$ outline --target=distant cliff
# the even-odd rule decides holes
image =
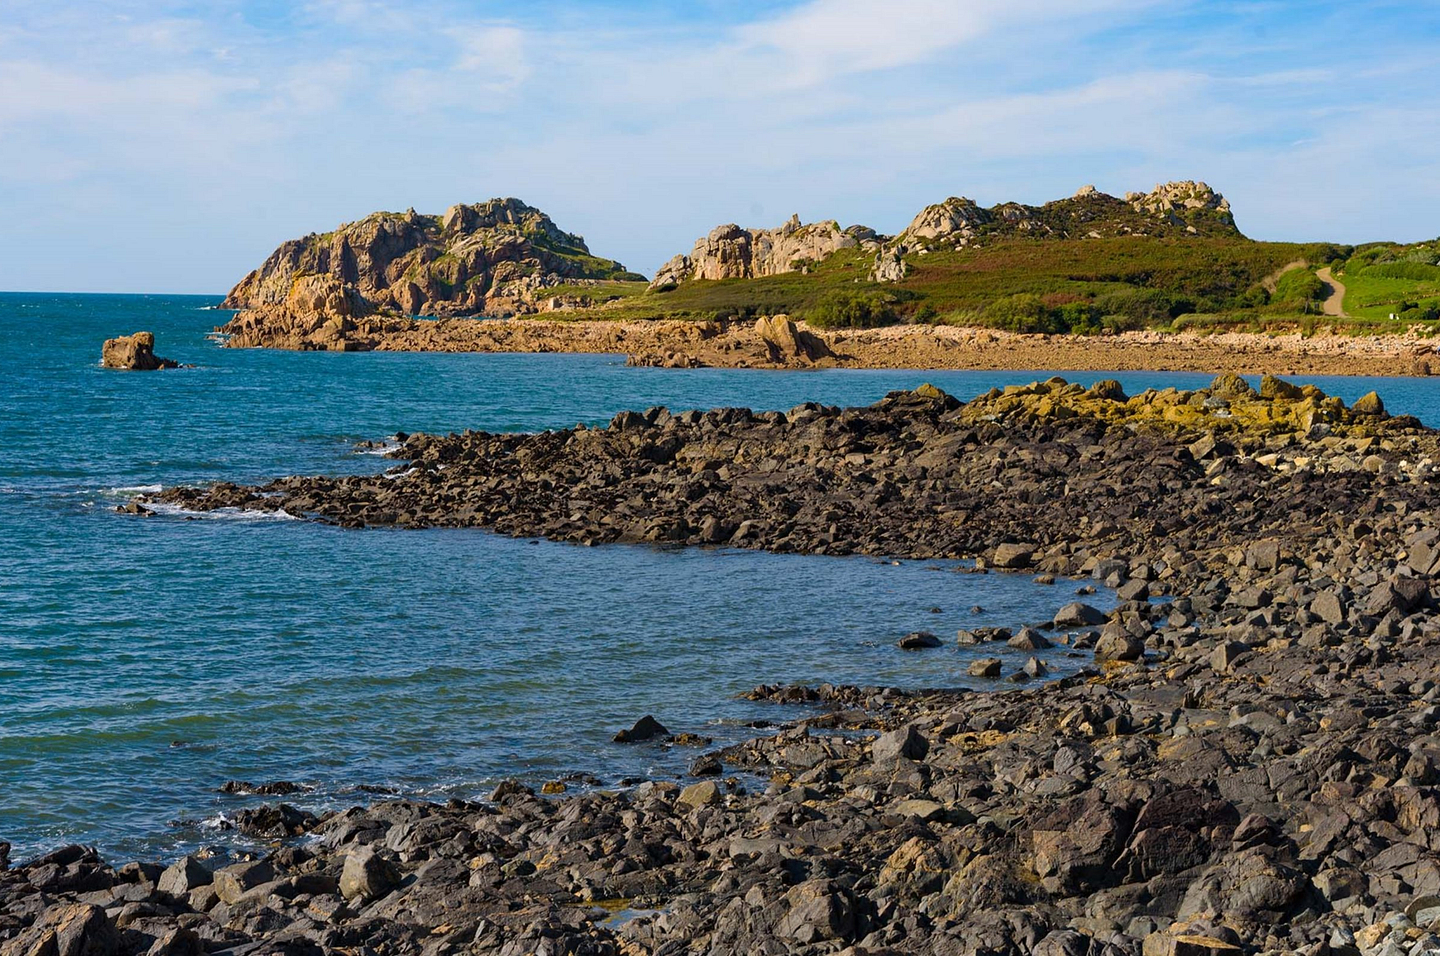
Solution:
[[[856,249],[877,255],[870,277],[877,281],[898,281],[906,276],[907,256],[940,247],[962,248],[1004,238],[1077,239],[1123,236],[1224,236],[1240,238],[1227,200],[1205,183],[1185,181],[1158,185],[1149,193],[1129,192],[1123,199],[1101,193],[1092,186],[1083,187],[1074,196],[1037,206],[1009,202],[986,208],[967,198],[955,197],[927,207],[896,237],[885,237],[862,225],[842,229],[833,221],[802,226],[797,216],[778,229],[746,229],[734,224],[721,225],[699,240],[689,254],[675,256],[658,271],[651,288],[667,288],[689,280],[754,278],[802,270],[840,249]]]
[[[581,236],[560,230],[545,213],[511,197],[477,204],[451,206],[444,216],[378,212],[324,234],[314,234],[282,243],[265,262],[232,289],[222,307],[248,309],[285,305],[298,278],[319,275],[332,276],[376,309],[428,315],[512,315],[540,311],[550,305],[546,290],[564,286],[585,286],[607,280],[643,278],[625,271],[620,263],[592,255]]]

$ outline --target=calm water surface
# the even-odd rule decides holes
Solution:
[[[624,408],[736,405],[782,410],[808,400],[859,405],[928,380],[962,398],[1045,373],[683,370],[631,369],[612,356],[276,353],[217,349],[205,335],[225,314],[201,310],[208,298],[0,294],[0,348],[10,358],[0,378],[0,838],[16,843],[18,856],[67,841],[93,842],[113,854],[163,856],[228,837],[211,825],[249,800],[214,792],[228,778],[301,780],[317,789],[295,802],[318,807],[355,802],[360,783],[426,796],[478,796],[505,775],[542,780],[581,770],[611,782],[635,774],[681,774],[693,751],[610,744],[610,735],[643,713],[723,742],[746,735],[745,721],[788,714],[733,698],[759,682],[825,681],[965,687],[968,653],[955,647],[909,655],[893,647],[904,632],[1047,619],[1071,589],[1038,587],[1022,577],[959,574],[948,564],[617,546],[589,549],[461,531],[351,532],[280,519],[118,517],[112,509],[143,488],[223,479],[254,481],[290,473],[378,471],[391,463],[351,451],[354,442],[403,430],[529,430],[602,423]],[[1376,387],[1391,408],[1440,424],[1440,389],[1430,380],[1315,379],[1348,400]],[[198,367],[148,375],[99,370],[101,339],[141,329],[157,333],[159,353]],[[1205,374],[1117,374],[1127,388],[1203,385]]]

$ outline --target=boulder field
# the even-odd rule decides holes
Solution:
[[[68,847],[0,874],[0,953],[662,953],[953,954],[957,956],[1398,956],[1440,950],[1440,627],[1433,590],[1440,554],[1434,485],[1438,435],[1369,396],[1349,406],[1312,388],[1223,377],[1204,390],[1126,396],[1113,381],[1085,388],[1055,379],[960,402],[931,387],[891,395],[870,408],[622,412],[608,426],[526,435],[409,436],[396,455],[407,463],[384,477],[286,478],[265,486],[167,490],[158,497],[193,508],[279,509],[344,526],[471,526],[578,542],[647,541],[905,557],[973,557],[981,570],[1074,577],[1115,588],[1121,603],[1108,614],[1058,589],[1053,619],[959,633],[993,692],[764,685],[751,698],[807,708],[771,735],[699,756],[688,780],[547,796],[510,781],[482,802],[388,802],[317,816],[273,802],[242,813],[238,826],[275,843],[263,857],[109,866],[83,847]],[[1034,654],[1024,671],[1007,675],[983,645],[1003,643]],[[1089,658],[1081,674],[1049,683],[1035,679],[1060,654]]]

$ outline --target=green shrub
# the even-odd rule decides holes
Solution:
[[[839,289],[828,293],[804,315],[807,322],[813,326],[821,328],[871,328],[894,324],[898,319],[894,304],[894,297],[881,292]]]
[[[1272,300],[1275,303],[1298,307],[1314,301],[1322,300],[1326,294],[1326,285],[1318,276],[1306,269],[1297,268],[1286,272],[1279,277]]]
[[[996,299],[987,306],[984,312],[985,324],[1003,330],[1022,333],[1061,333],[1069,330],[1058,310],[1052,310],[1046,306],[1042,297],[1032,293],[1020,293]]]
[[[1412,280],[1417,281],[1440,281],[1440,266],[1416,262],[1401,261],[1397,262],[1385,262],[1366,267],[1363,274],[1368,277]]]
[[[1139,328],[1163,324],[1185,311],[1192,311],[1193,307],[1187,302],[1182,303],[1176,297],[1159,290],[1138,288],[1116,291],[1100,296],[1094,302],[1095,307],[1102,315],[1115,317],[1127,324]]]

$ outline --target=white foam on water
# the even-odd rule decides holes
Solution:
[[[159,516],[193,518],[204,520],[225,520],[251,522],[295,521],[304,520],[301,516],[293,515],[281,509],[270,511],[260,511],[229,507],[206,511],[186,508],[182,506],[166,502],[144,502],[143,506]]]
[[[355,450],[355,454],[359,455],[376,456],[385,456],[403,447],[400,442],[387,439],[379,443],[376,447]]]
[[[106,494],[131,496],[141,494],[155,494],[160,492],[164,489],[159,483],[140,485],[115,487],[106,490]]]

